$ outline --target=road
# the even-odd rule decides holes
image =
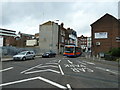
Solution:
[[[104,64],[101,62],[96,62],[81,58],[82,57],[73,58],[69,58],[61,56],[57,56],[54,58],[36,58],[35,60],[17,61],[13,61],[3,62],[2,64],[2,68],[0,71],[1,74],[2,72],[2,82],[0,85],[3,89],[1,90],[6,90],[6,88],[10,88],[8,89],[13,90],[20,88],[25,88],[23,89],[28,90],[35,89],[33,90],[40,89],[47,89],[69,90],[73,90],[83,88],[118,88],[118,66],[106,64]]]

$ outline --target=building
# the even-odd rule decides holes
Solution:
[[[87,37],[86,37],[82,35],[79,37],[78,38],[78,47],[79,45],[82,49],[86,49],[87,45]]]
[[[68,40],[68,44],[76,44],[74,45],[78,46],[77,36],[77,32],[75,30],[68,28],[67,30],[69,38]]]
[[[68,44],[68,35],[67,31],[64,27],[64,24],[62,22],[60,26],[59,24],[58,38],[58,51],[61,55],[64,51],[64,45],[67,44]]]
[[[19,32],[16,38],[16,46],[19,47],[26,47],[26,43],[28,39],[29,40],[34,39],[34,35],[28,34],[23,33]]]
[[[91,37],[87,37],[87,50],[85,51],[90,52],[91,52],[91,49],[92,45],[91,47],[92,42]]]
[[[0,28],[0,36],[3,37],[3,46],[16,46],[16,38],[15,40],[16,35],[16,31],[12,30],[11,30]]]
[[[91,25],[92,42],[92,54],[95,55],[99,54],[100,53],[104,53],[109,51],[113,48],[115,48],[120,47],[120,20],[116,19],[116,18],[109,14],[106,14],[92,24]]]
[[[82,35],[79,37],[78,38],[78,46],[82,48],[84,52],[91,52],[91,37],[87,37]]]
[[[77,35],[76,31],[72,30],[74,29],[67,28],[69,29],[64,28],[64,24],[62,22],[61,25],[57,25],[59,24],[51,21],[49,21],[40,25],[39,44],[40,49],[42,49],[44,51],[53,51],[57,53],[58,54],[62,54],[64,51],[64,45],[67,44],[73,44],[77,45]]]
[[[48,51],[53,51],[57,53],[59,52],[58,49],[58,39],[59,25],[56,23],[51,21],[47,21],[49,22],[46,22],[40,25],[39,28],[40,33],[39,42],[39,46],[42,51],[43,49],[43,52]]]

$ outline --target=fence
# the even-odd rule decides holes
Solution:
[[[7,56],[12,56],[17,54],[23,51],[30,50],[28,51],[33,51],[37,54],[35,55],[39,55],[47,51],[48,51],[50,50],[41,49],[38,47],[31,47],[21,48],[9,46],[2,46],[4,47],[0,47],[0,54],[2,54],[2,57]]]

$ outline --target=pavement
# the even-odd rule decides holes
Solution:
[[[7,58],[5,57],[1,59],[2,62],[7,61],[12,61],[14,59],[11,57]],[[37,56],[34,58],[39,58],[43,56]]]

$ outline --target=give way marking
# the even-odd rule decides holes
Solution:
[[[38,79],[50,84],[59,88],[63,89],[67,89],[68,88],[64,86],[52,81],[45,78],[38,76],[40,77],[35,77],[21,80],[12,82],[4,83],[5,84],[0,84],[0,87],[3,86],[1,87],[13,84],[15,84],[19,83],[33,80],[37,80]]]
[[[45,63],[47,64],[43,66],[42,64],[37,65],[28,69],[21,72],[22,75],[23,73],[26,74],[30,74],[42,72],[52,72],[60,74],[60,72],[63,76],[64,74],[64,73],[62,69],[60,64],[58,64],[62,61],[60,60],[59,59],[58,63]],[[58,68],[59,70],[59,71],[51,69],[38,70],[34,71],[29,71],[32,70],[35,68],[39,68],[40,69],[49,67]]]
[[[2,70],[0,70],[0,72],[6,71],[14,68],[12,67],[7,68]]]

